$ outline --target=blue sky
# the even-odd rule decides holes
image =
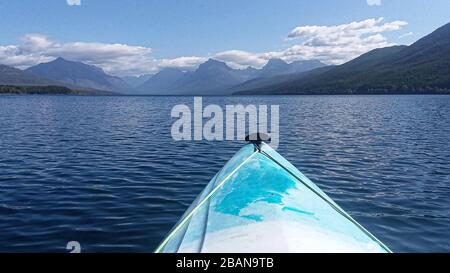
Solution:
[[[191,69],[210,57],[225,61],[233,67],[240,68],[248,66],[260,67],[271,58],[281,58],[287,61],[302,59],[319,59],[327,63],[341,63],[374,48],[398,44],[409,44],[449,21],[450,0],[350,0],[336,1],[326,0],[304,1],[296,0],[271,1],[267,0],[223,1],[199,0],[165,1],[133,0],[25,0],[20,1],[0,0],[0,63],[22,68],[41,62],[49,61],[59,56],[100,66],[110,73],[117,75],[135,75],[155,72],[164,67],[170,66]]]

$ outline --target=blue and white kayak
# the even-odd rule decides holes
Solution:
[[[390,249],[351,217],[309,179],[267,144],[260,142],[246,145],[219,171],[193,203],[157,249],[157,253],[267,253],[286,252],[290,253],[353,252],[362,252],[389,253]]]

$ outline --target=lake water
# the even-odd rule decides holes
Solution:
[[[88,97],[66,96],[8,96],[0,96],[0,252],[67,252],[66,245],[68,241],[80,241],[83,252],[152,252],[198,194],[213,176],[244,143],[240,142],[174,142],[170,134],[171,125],[170,110],[178,103],[193,104],[193,97]],[[450,251],[450,96],[269,96],[265,97],[204,97],[203,104],[280,104],[280,145],[278,151],[318,185],[359,222],[396,252],[421,252]]]

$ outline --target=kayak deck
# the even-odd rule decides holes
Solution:
[[[169,253],[184,252],[192,253],[207,252],[231,253],[236,252],[297,252],[390,252],[390,250],[346,213],[330,198],[297,169],[268,145],[262,142],[258,147],[253,144],[246,145],[234,156],[210,182],[185,213],[156,251]]]

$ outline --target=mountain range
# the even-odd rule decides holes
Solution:
[[[229,95],[233,93],[234,87],[249,81],[261,81],[267,78],[300,73],[315,68],[325,66],[320,61],[297,61],[289,64],[279,59],[271,59],[261,70],[250,67],[243,69],[233,69],[223,62],[211,59],[202,64],[194,71],[184,71],[174,68],[166,68],[153,75],[145,75],[138,77],[130,77],[120,78],[109,75],[100,68],[95,66],[64,59],[60,57],[50,62],[38,64],[23,71],[18,69],[2,65],[0,67],[0,86],[60,86],[74,90],[97,91],[106,91],[127,94],[152,95]],[[35,90],[30,88],[24,88],[20,90]]]
[[[0,64],[0,85],[9,85],[34,86],[38,86],[57,85],[57,83],[48,79],[42,78],[30,73],[15,68]]]
[[[197,70],[188,72],[184,72],[175,68],[168,68],[164,69],[147,80],[147,81],[137,88],[140,94],[163,95],[229,95],[233,93],[234,87],[246,82],[258,79],[262,80],[268,77],[272,77],[300,73],[316,68],[325,66],[322,62],[313,60],[309,61],[297,61],[289,64],[280,59],[272,59],[261,69],[257,69],[250,67],[243,69],[234,69],[230,67],[225,63],[212,59],[210,59],[199,66]]]
[[[92,65],[88,65],[81,62],[68,61],[62,58],[58,58],[48,63],[42,63],[27,69],[24,71],[36,76],[52,80],[70,86],[75,86],[99,90],[126,93],[130,91],[131,87],[121,78],[108,75],[100,68]]]
[[[35,75],[29,72],[4,65],[0,65],[0,93],[29,93],[38,94],[40,89],[42,93],[58,93],[59,88],[61,94],[112,94],[109,92],[78,87]]]
[[[61,82],[38,76],[32,73],[4,65],[0,65],[0,93],[30,94],[61,94],[94,95],[111,95],[115,93],[102,90],[98,90],[67,84]]]
[[[154,75],[152,74],[143,74],[145,75],[135,76],[125,76],[121,78],[130,86],[130,87],[135,88],[141,85]]]
[[[244,86],[235,90],[234,94],[392,94],[415,93],[450,93],[450,24],[447,24],[409,46],[395,46],[373,50],[353,60],[341,65],[324,69],[316,69],[302,74],[276,81],[267,81],[263,84],[255,86]]]
[[[174,68],[166,68],[153,75],[145,75],[138,77],[127,77],[121,78],[109,75],[100,68],[95,66],[60,58],[22,70],[0,64],[0,85],[4,90],[24,93],[37,91],[35,87],[49,87],[47,91],[53,93],[59,85],[62,89],[77,90],[73,93],[85,93],[94,92],[98,94],[108,92],[127,94],[156,95],[227,95],[236,94],[240,95],[271,94],[360,94],[425,93],[450,93],[450,23],[408,46],[397,46],[375,49],[341,65],[327,66],[316,60],[286,62],[280,59],[271,59],[260,69],[249,67],[245,69],[234,69],[221,61],[210,59],[193,71],[184,71]]]

